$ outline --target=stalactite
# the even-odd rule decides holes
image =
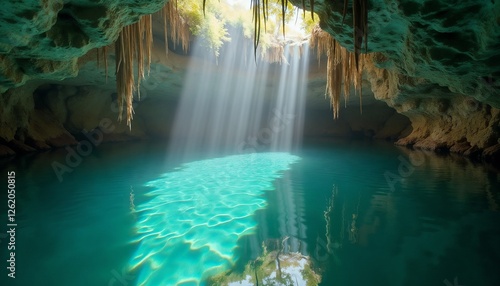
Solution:
[[[98,69],[100,66],[100,61],[99,48],[98,48],[94,51],[96,51],[96,63]]]
[[[168,55],[168,33],[167,22],[167,18],[168,12],[165,5],[161,11],[160,11],[163,21],[164,40],[165,51],[165,55],[169,56]],[[168,6],[168,3],[167,4]]]
[[[313,30],[310,40],[311,47],[316,47],[318,59],[319,60],[322,55],[326,53],[327,57],[327,82],[325,94],[329,96],[331,105],[333,110],[333,117],[337,118],[339,114],[341,93],[343,92],[346,104],[350,93],[350,85],[353,84],[355,92],[360,96],[360,103],[362,92],[362,74],[364,58],[364,54],[360,54],[356,57],[356,53],[350,52],[339,44],[331,35],[316,26]],[[344,84],[343,91],[341,85]]]
[[[118,119],[122,121],[124,108],[125,109],[127,124],[131,129],[131,123],[134,111],[132,106],[134,90],[137,90],[137,94],[140,99],[140,88],[141,80],[145,75],[145,70],[149,73],[152,59],[153,33],[152,15],[144,15],[136,23],[123,27],[115,44],[116,66],[116,77],[119,113]],[[185,21],[179,14],[174,1],[169,1],[164,7],[161,12],[165,25],[165,37],[167,37],[167,29],[170,28],[170,37],[176,46],[179,42],[184,52],[188,51],[190,34],[188,25]],[[103,54],[107,72],[107,51],[104,47]],[[134,78],[134,67],[137,67],[137,74]],[[167,39],[165,39],[166,50],[168,50]]]
[[[133,49],[133,54],[135,54],[137,61],[137,95],[140,99],[140,86],[141,80],[144,76],[144,53],[142,33],[140,32],[144,30],[144,23],[143,19],[146,17],[144,15],[136,24],[131,26],[133,30],[131,42],[130,44]]]
[[[132,104],[134,88],[134,79],[133,70],[134,66],[133,62],[134,58],[134,54],[137,49],[137,42],[135,41],[136,37],[136,24],[123,27],[123,28],[115,45],[116,65],[116,76],[118,100],[118,106],[119,110],[118,119],[121,121],[123,117],[123,109],[126,108],[126,114],[127,124],[131,129],[131,121],[133,118],[133,109]]]
[[[260,51],[261,59],[269,63],[279,63],[281,64],[284,57],[284,48],[282,44],[273,44],[265,49],[261,48]]]
[[[102,52],[102,57],[104,61],[105,75],[105,80],[107,83],[108,73],[108,59],[107,61],[108,53],[107,55],[108,47],[106,46],[104,46],[101,48]]]
[[[104,47],[97,48],[95,49],[96,55],[96,57],[97,67],[100,68],[101,62],[101,60],[104,64],[105,74],[105,80],[107,83],[108,73],[108,56],[107,52],[108,46],[102,46]]]
[[[149,76],[152,56],[153,40],[153,28],[152,15],[145,15],[143,18],[145,27],[144,28],[144,34],[145,40],[144,38],[145,48],[144,46],[145,51],[145,55],[147,60],[146,65]]]
[[[173,1],[169,1],[163,8],[161,11],[161,15],[163,18],[164,26],[165,46],[168,53],[168,35],[175,45],[181,44],[182,49],[184,53],[187,53],[189,46],[190,33],[188,24],[184,19],[179,13],[176,5]],[[167,34],[169,30],[170,34]]]
[[[356,68],[358,68],[359,56],[361,53],[362,46],[364,41],[365,49],[365,53],[369,52],[368,51],[367,43],[368,39],[368,7],[367,0],[353,0],[352,11],[353,9],[353,32],[354,54],[355,58]]]
[[[352,73],[350,71],[352,62],[351,59],[351,54],[353,53],[349,53],[346,49],[341,49],[341,58],[344,59],[342,66],[342,71],[344,83],[344,91],[343,89],[344,95],[344,106],[346,107],[350,92],[351,81],[353,80],[351,77]]]

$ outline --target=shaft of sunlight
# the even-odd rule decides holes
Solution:
[[[191,61],[171,136],[168,155],[182,161],[189,161],[189,156],[195,154],[210,157],[221,155],[266,151],[289,151],[300,145],[302,133],[307,79],[308,59],[308,48],[306,44],[290,44],[285,47],[283,57],[287,60],[280,64],[271,64],[254,57],[251,41],[236,31],[231,31],[231,43],[224,46],[217,65],[213,61],[203,60],[205,48],[200,45],[195,45],[193,54],[198,55]]]

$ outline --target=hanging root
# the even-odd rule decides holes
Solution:
[[[361,93],[363,56],[361,51],[364,40],[365,52],[367,54],[368,20],[368,0],[353,0],[352,4],[354,54],[339,45],[328,33],[324,32],[318,27],[314,28],[310,40],[312,46],[316,46],[319,60],[320,55],[326,53],[328,57],[327,68],[327,80],[326,93],[330,98],[334,118],[338,118],[342,80],[344,84],[343,92],[346,103],[349,95],[351,81],[355,90],[360,96],[361,103]],[[134,113],[132,105],[134,89],[137,89],[139,97],[140,82],[144,75],[144,69],[150,70],[151,58],[151,50],[153,42],[152,27],[152,15],[144,15],[138,22],[123,28],[115,44],[116,68],[119,115],[121,121],[124,108],[126,112],[127,125],[131,128],[131,121]],[[186,22],[179,14],[177,8],[177,1],[168,1],[161,11],[164,25],[165,48],[168,53],[167,34],[172,40],[174,45],[181,44],[183,51],[187,53],[190,37],[189,28]],[[260,38],[261,26],[261,14],[264,21],[265,28],[268,16],[268,0],[252,0],[254,27],[254,52],[256,53]],[[282,49],[278,48],[269,52],[269,62],[281,62]],[[288,0],[280,0],[282,13],[283,35],[285,35],[285,14]],[[104,61],[107,76],[107,49],[103,48],[102,57]],[[347,0],[344,0],[344,6],[342,21],[344,21],[347,9]],[[314,0],[310,0],[311,14],[314,18]],[[137,83],[133,73],[134,66],[134,60],[137,67]],[[203,0],[203,11],[205,11],[206,0]],[[306,1],[301,1],[304,9]],[[97,60],[100,60],[99,52],[97,52]],[[170,30],[170,34],[168,35],[167,26]]]
[[[145,77],[145,69],[149,75],[152,56],[153,38],[152,25],[152,15],[143,15],[137,23],[123,27],[115,44],[117,88],[119,113],[118,118],[120,122],[123,118],[123,111],[125,110],[127,126],[131,127],[134,112],[132,104],[133,102],[133,94],[137,89],[137,94],[140,99],[140,89],[141,79]],[[170,37],[176,46],[180,42],[184,51],[187,52],[190,35],[188,25],[180,15],[173,1],[169,1],[164,7],[161,12],[165,23],[170,27]],[[103,50],[103,56],[106,68],[106,76],[107,74],[107,51],[105,47]],[[167,39],[167,25],[165,25],[165,42],[166,50],[168,50]],[[137,73],[134,77],[134,65],[137,69]]]
[[[177,1],[169,1],[163,8],[161,11],[161,16],[163,17],[165,45],[166,53],[168,53],[168,35],[176,47],[180,43],[184,53],[187,53],[189,46],[190,33],[188,24],[180,14],[177,8]],[[170,31],[170,34],[167,32]]]
[[[333,110],[333,117],[338,118],[340,106],[340,97],[343,92],[346,105],[349,96],[351,83],[353,84],[355,92],[359,95],[361,101],[362,89],[362,74],[364,58],[364,54],[355,55],[356,53],[350,52],[339,44],[331,35],[324,31],[317,25],[312,32],[310,43],[312,47],[316,47],[317,52],[318,62],[322,54],[327,54],[327,82],[325,95],[329,96],[331,105]],[[342,82],[344,85],[343,90],[341,89]]]

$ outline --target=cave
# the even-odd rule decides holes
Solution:
[[[0,168],[5,186],[0,211],[1,285],[248,285],[354,285],[499,285],[500,225],[500,1],[360,0],[329,1],[321,0],[149,0],[7,0],[0,15]]]

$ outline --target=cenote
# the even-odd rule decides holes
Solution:
[[[435,1],[400,2],[372,0],[332,1],[244,1],[230,0],[76,1],[69,0],[64,3],[5,5],[12,17],[0,14],[0,29],[20,32],[0,38],[0,174],[4,187],[0,207],[0,285],[74,286],[247,285],[339,286],[436,285],[500,285],[500,178],[499,39],[500,2],[450,5]]]

